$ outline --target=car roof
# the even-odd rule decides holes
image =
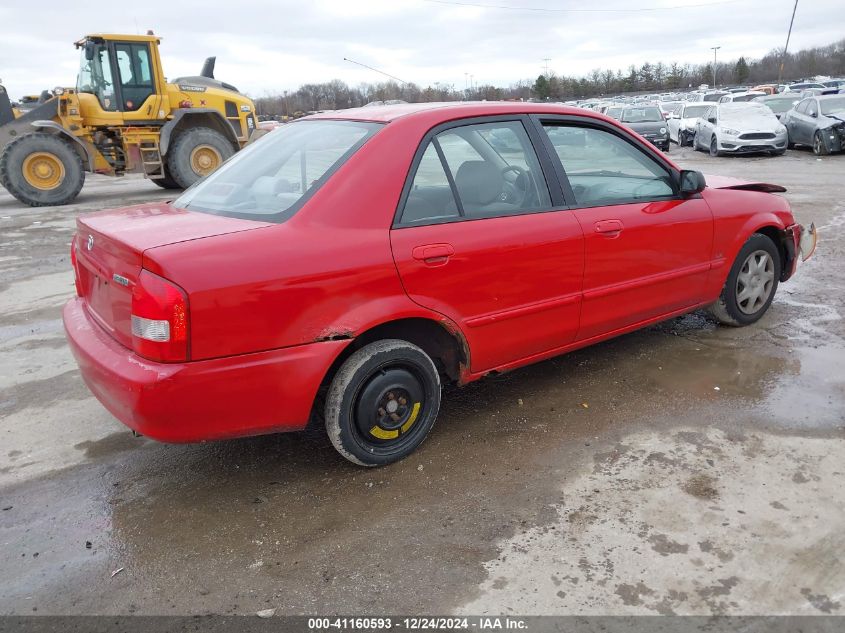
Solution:
[[[457,113],[458,118],[480,116],[539,113],[585,115],[586,109],[557,104],[526,102],[434,102],[427,103],[401,104],[365,107],[328,111],[306,117],[308,119],[335,119],[380,122],[386,123],[401,118],[425,114],[439,114],[444,121],[454,118]]]

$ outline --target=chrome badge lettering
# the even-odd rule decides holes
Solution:
[[[87,250],[90,251],[93,249],[94,245],[94,236],[89,234],[87,241]]]
[[[128,278],[125,277],[116,273],[114,274],[113,275],[113,281],[123,286],[129,286],[129,282]]]

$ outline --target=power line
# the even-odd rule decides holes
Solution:
[[[553,13],[623,13],[652,12],[714,6],[737,3],[747,0],[720,0],[713,2],[694,4],[658,7],[626,8],[615,9],[599,8],[584,9],[531,7],[522,7],[503,5],[498,5],[452,0],[423,0],[428,3],[455,6],[465,6],[481,8],[520,11],[527,11]]]
[[[376,68],[367,65],[349,58],[344,57],[343,60],[363,67],[386,76],[395,80],[403,84],[407,84],[409,83],[395,76],[389,74]]]

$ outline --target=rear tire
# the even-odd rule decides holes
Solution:
[[[227,159],[235,153],[235,149],[227,138],[215,130],[204,127],[195,127],[180,132],[171,146],[166,157],[166,167],[174,183],[183,188],[187,188],[216,169]]]
[[[752,324],[761,318],[769,308],[776,292],[780,276],[781,266],[780,255],[777,247],[771,239],[763,234],[756,233],[751,235],[741,249],[731,269],[719,299],[708,307],[708,311],[723,324],[737,327]]]
[[[329,439],[340,454],[348,460],[361,466],[374,467],[393,463],[412,453],[425,439],[435,422],[440,407],[441,389],[439,374],[431,358],[420,348],[408,342],[395,339],[388,339],[372,343],[356,351],[343,363],[331,383],[326,397],[325,424]]]
[[[8,144],[0,157],[0,182],[15,198],[32,207],[65,205],[75,199],[84,184],[85,173],[81,159],[74,148],[60,137],[55,135],[41,132],[36,132],[19,137]]]

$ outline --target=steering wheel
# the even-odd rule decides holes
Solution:
[[[517,165],[508,165],[500,171],[503,176],[509,172],[513,172],[517,174],[517,176],[513,184],[515,189],[519,190],[515,183],[519,181],[520,176],[524,176],[525,187],[522,194],[522,198],[519,203],[520,207],[524,207],[528,205],[532,192],[530,185],[531,181],[531,177],[528,171]]]

